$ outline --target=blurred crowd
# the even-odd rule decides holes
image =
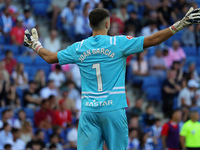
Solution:
[[[200,1],[196,0],[125,0],[123,1],[111,0],[6,0],[0,0],[0,115],[0,150],[77,150],[77,131],[79,118],[81,111],[81,80],[78,65],[72,64],[61,66],[58,64],[50,65],[41,60],[35,53],[23,46],[24,29],[30,29],[34,27],[39,29],[40,40],[45,48],[53,52],[61,50],[61,43],[67,41],[72,43],[91,36],[92,31],[89,25],[88,15],[91,10],[95,8],[105,8],[110,11],[111,23],[111,27],[108,34],[112,36],[118,35],[137,36],[148,36],[171,25],[176,21],[182,19],[190,6],[198,8]],[[180,145],[184,148],[184,140],[179,141],[180,137],[186,138],[186,127],[182,128],[187,120],[195,122],[199,121],[200,103],[200,92],[199,88],[200,78],[200,62],[197,58],[200,53],[199,49],[200,43],[200,25],[196,25],[187,28],[165,42],[155,47],[150,48],[142,53],[129,56],[127,59],[127,64],[126,83],[130,89],[125,90],[132,91],[136,101],[131,97],[127,98],[130,107],[126,108],[129,127],[129,139],[128,150],[163,150],[166,148],[180,149]],[[47,28],[50,34],[46,37],[42,37],[40,28]],[[165,117],[161,118],[156,118],[155,111],[159,111]],[[170,120],[163,125],[163,118]],[[148,103],[144,111],[144,102]],[[108,150],[105,145],[103,150]],[[135,106],[130,106],[133,102]]]

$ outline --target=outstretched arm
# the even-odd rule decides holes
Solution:
[[[189,26],[190,25],[200,23],[200,9],[195,9],[194,11],[193,7],[191,7],[183,19],[175,23],[170,27],[166,29],[159,31],[151,36],[145,37],[144,41],[143,48],[146,48],[157,45],[165,41],[178,32],[184,28]]]
[[[156,33],[150,36],[145,37],[144,40],[143,48],[145,49],[146,48],[157,45],[165,41],[170,38],[170,37],[174,35],[170,29],[168,28],[165,29],[160,31],[159,31]]]
[[[39,52],[38,53],[46,62],[50,64],[57,63],[58,63],[57,52],[54,53],[44,48],[41,48]]]

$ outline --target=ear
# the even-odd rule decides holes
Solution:
[[[110,27],[110,20],[106,21],[106,29],[109,29]]]

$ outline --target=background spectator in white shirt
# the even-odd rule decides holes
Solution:
[[[72,148],[76,149],[77,147],[77,141],[78,127],[78,122],[80,121],[77,120],[75,125],[69,132],[67,136],[67,141],[69,141],[70,148]]]
[[[157,23],[154,21],[150,21],[148,26],[144,27],[141,32],[141,35],[144,36],[149,36],[157,32],[158,32]]]
[[[40,95],[42,99],[49,98],[50,95],[58,96],[58,93],[55,87],[55,84],[53,80],[52,80],[48,81],[48,82],[47,86],[41,89]]]
[[[44,40],[44,46],[48,48],[46,49],[48,49],[52,52],[56,52],[60,50],[61,46],[60,38],[59,40],[57,37],[57,31],[55,30],[51,30],[50,35],[51,36],[46,37]]]
[[[7,141],[12,140],[13,137],[11,131],[11,126],[6,122],[5,124],[4,122],[3,128],[0,132],[0,149],[2,150],[4,145],[7,144]]]
[[[194,97],[194,90],[199,87],[199,84],[193,79],[192,79],[188,81],[187,86],[188,87],[186,87],[180,91],[180,93],[178,99],[178,107],[187,106],[191,107],[189,106],[191,106],[193,102],[192,100],[197,98]]]
[[[61,86],[62,84],[62,82],[63,84],[65,80],[65,76],[61,69],[61,67],[58,63],[55,67],[55,70],[49,74],[49,80],[53,80],[55,83],[55,85],[57,88]]]
[[[23,18],[23,25],[24,29],[29,29],[29,30],[35,27],[36,25],[35,21],[33,17],[31,17],[31,13],[30,8],[25,8]]]

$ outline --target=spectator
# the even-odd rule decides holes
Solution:
[[[10,76],[8,72],[5,68],[5,62],[4,61],[0,61],[0,69],[3,74],[5,80],[8,85],[10,84]]]
[[[137,53],[137,59],[131,63],[131,67],[133,72],[134,78],[133,77],[134,81],[133,80],[134,84],[142,85],[143,79],[143,78],[149,74],[148,69],[148,64],[146,60],[144,60],[144,53]]]
[[[167,149],[171,149],[175,150],[175,149],[179,150],[180,149],[179,146],[180,142],[179,144],[179,127],[178,123],[181,121],[181,117],[182,113],[181,111],[177,109],[178,110],[174,110],[171,117],[171,120],[163,125],[162,132],[161,131],[162,138],[162,142],[163,148],[162,148],[163,150]]]
[[[12,150],[12,146],[9,144],[5,144],[4,147],[5,150]]]
[[[172,113],[168,110],[173,110],[174,103],[174,99],[177,98],[178,95],[181,89],[181,87],[179,83],[175,81],[176,75],[176,71],[174,70],[169,70],[167,74],[167,78],[164,82],[162,88],[163,93],[162,91],[163,107],[163,111],[166,117],[169,117],[169,114]]]
[[[164,48],[163,53],[163,58],[168,69],[169,68],[172,66],[172,62],[171,58],[169,54],[169,52],[167,48]]]
[[[33,131],[31,123],[27,121],[25,121],[22,125],[21,134],[21,138],[25,143],[26,144],[32,140],[33,136]]]
[[[0,71],[0,105],[1,107],[5,106],[6,98],[6,94],[8,91],[8,87],[9,89],[8,85],[9,86],[6,81],[5,79],[2,71]]]
[[[18,94],[17,96],[16,87],[14,84],[11,84],[6,95],[6,99],[5,103],[6,101],[6,106],[10,106],[12,108],[20,108],[21,106],[20,100]]]
[[[158,9],[158,14],[160,25],[162,25],[166,28],[167,27],[171,24],[171,19],[172,17],[174,22],[175,21],[177,20],[172,8],[170,5],[170,1],[168,0],[163,0],[161,7]]]
[[[24,10],[24,15],[22,16],[23,20],[23,25],[24,29],[26,29],[30,30],[36,26],[36,25],[35,21],[33,17],[31,17],[31,12],[30,8],[26,8],[26,6]]]
[[[139,149],[142,150],[154,150],[154,145],[157,145],[157,141],[150,137],[149,133],[144,133],[140,134],[139,140],[140,142]]]
[[[26,121],[27,122],[28,120],[28,122],[32,122],[30,119],[26,118],[26,114],[24,110],[22,109],[18,111],[18,118],[22,127],[23,123],[24,125]]]
[[[45,74],[43,70],[38,70],[35,76],[34,80],[37,85],[37,91],[40,91],[44,86],[45,88],[46,83],[46,79]]]
[[[62,10],[65,8],[69,0],[52,0],[51,2],[52,14],[53,12],[52,17],[52,26],[51,24],[53,30],[54,29],[56,28],[56,24],[57,18],[61,11]]]
[[[149,104],[146,108],[146,111],[142,116],[144,127],[145,129],[145,127],[149,127],[153,125],[155,117],[153,114],[154,112],[154,108],[150,105]]]
[[[19,88],[23,90],[27,88],[28,86],[28,75],[26,71],[24,71],[24,64],[20,63],[18,63],[16,69],[17,70],[12,73],[12,77],[16,86],[18,87],[16,88]]]
[[[130,17],[125,23],[125,32],[126,34],[129,30],[130,31],[134,30],[135,31],[135,35],[139,35],[139,34],[141,30],[141,25],[142,27],[141,22],[142,21],[138,19],[138,16],[136,12],[135,11],[131,11],[133,12],[130,12]]]
[[[13,58],[13,54],[12,51],[8,50],[7,50],[5,54],[5,58],[3,60],[5,63],[5,68],[11,76],[12,72],[17,65],[17,61]]]
[[[138,115],[138,116],[142,115],[142,109],[143,99],[142,98],[138,98],[135,103],[135,106],[129,109],[129,112],[130,116],[134,115]]]
[[[143,28],[142,27],[141,34],[143,36],[149,36],[157,32],[158,32],[157,23],[154,21],[149,21],[149,22],[148,26],[147,26]]]
[[[174,61],[171,68],[176,71],[176,80],[175,78],[176,82],[181,83],[182,83],[183,79],[183,73],[184,75],[183,69],[181,65],[181,62],[179,61]]]
[[[78,127],[78,122],[80,121],[77,120],[74,127],[68,132],[67,139],[69,142],[69,147],[72,148],[77,149],[77,141]]]
[[[7,144],[7,141],[12,140],[13,136],[11,132],[11,127],[8,123],[4,123],[2,130],[0,132],[0,149],[2,150],[4,145]]]
[[[193,79],[192,79],[188,81],[187,86],[188,87],[186,87],[180,91],[180,93],[178,99],[178,107],[187,106],[189,107],[192,106],[193,103],[196,103],[194,102],[193,101],[194,98],[194,101],[198,100],[196,98],[195,100],[194,93],[195,89],[199,87],[199,84]]]
[[[13,110],[9,109],[8,108],[9,118],[7,121],[11,126],[12,128],[21,129],[21,125],[19,119],[14,116],[14,114]]]
[[[72,123],[72,112],[68,109],[67,108],[66,101],[64,100],[63,100],[59,101],[59,103],[60,109],[55,112],[56,124],[57,125],[61,126],[62,127],[67,127],[67,125],[71,125]]]
[[[40,92],[41,99],[42,98],[44,98],[42,99],[47,98],[51,95],[58,96],[58,93],[55,87],[54,81],[52,80],[50,80],[49,82],[48,80],[47,87],[42,88]]]
[[[139,149],[139,145],[138,134],[138,129],[136,128],[130,128],[129,130],[129,134],[128,145],[127,150],[135,150],[133,149],[138,150]]]
[[[9,12],[12,17],[13,20],[15,21],[18,14],[18,10],[16,6],[12,5],[12,0],[5,0],[5,7],[8,7],[9,8]]]
[[[139,116],[137,115],[132,115],[129,120],[129,125],[128,123],[129,127],[130,128],[139,128]]]
[[[75,100],[69,98],[69,91],[70,89],[66,87],[65,87],[61,89],[62,94],[62,98],[59,102],[59,103],[63,103],[63,101],[66,106],[66,109],[70,110],[71,112],[76,113],[77,112],[75,102]]]
[[[149,64],[151,69],[150,70],[150,75],[153,75],[159,78],[164,78],[166,74],[166,71],[167,67],[164,59],[162,55],[162,51],[159,49],[157,49],[154,56],[151,57],[150,60]]]
[[[112,29],[112,25],[115,24],[116,24],[117,28],[116,26],[117,29],[117,33],[119,34],[122,34],[124,29],[124,25],[123,21],[119,18],[118,19],[117,12],[116,10],[112,10],[111,15],[110,21],[111,25],[111,27]]]
[[[182,42],[184,46],[188,46],[195,47],[196,45],[196,41],[195,37],[194,26],[189,26],[189,27],[185,29],[182,35]]]
[[[5,7],[2,14],[1,13],[0,22],[0,29],[1,35],[2,33],[5,39],[5,43],[7,43],[7,45],[10,41],[10,32],[12,28],[13,24],[12,19],[9,12],[9,8],[7,7]]]
[[[32,150],[32,149],[36,150],[39,150],[35,148],[35,149],[33,148],[36,147],[40,147],[43,149],[41,150],[45,150],[44,136],[44,132],[41,130],[37,130],[36,132],[33,140],[27,143],[26,148],[28,150]]]
[[[193,149],[198,149],[196,150],[200,149],[200,141],[199,143],[200,135],[200,123],[198,122],[199,120],[199,115],[198,111],[192,111],[190,114],[190,120],[189,120],[186,122],[184,124],[181,130],[180,135],[180,140],[182,149],[192,150]]]
[[[46,148],[42,148],[42,147],[41,143],[37,141],[33,141],[32,144],[31,148],[26,148],[26,150],[48,150]]]
[[[12,28],[11,32],[10,32],[12,43],[18,46],[22,46],[23,44],[24,35],[24,31],[25,31],[23,27],[23,18],[20,16],[18,16],[17,19],[16,26]]]
[[[89,24],[88,14],[89,12],[90,6],[89,2],[86,2],[82,13],[80,14],[82,15],[77,16],[75,26],[75,31],[76,41],[79,41],[85,38],[86,38],[91,35],[91,31],[92,32],[90,27]]]
[[[146,7],[146,11],[148,11],[157,10],[161,5],[161,1],[159,0],[155,0],[151,2],[148,0],[144,0],[144,6]]]
[[[190,63],[187,70],[186,71],[184,75],[186,77],[190,75],[194,78],[192,79],[195,79],[198,83],[200,80],[198,73],[196,69],[196,65],[195,62],[190,62]]]
[[[52,52],[58,52],[59,51],[61,47],[61,43],[57,36],[57,31],[55,30],[51,30],[50,32],[50,36],[46,37],[44,40],[44,47],[48,49]]]
[[[7,142],[12,145],[12,150],[25,150],[25,144],[23,140],[21,138],[20,140],[21,133],[19,129],[15,128],[12,129],[13,138],[8,140]]]
[[[70,73],[71,71],[73,81],[75,82],[77,87],[80,88],[81,88],[81,77],[79,68],[77,64],[69,64],[70,66]]]
[[[161,136],[162,127],[161,124],[161,120],[159,118],[155,118],[154,120],[154,124],[151,126],[152,136],[153,137],[158,140],[159,140],[159,139]]]
[[[76,2],[71,0],[70,0],[67,5],[68,6],[64,8],[61,13],[61,16],[64,30],[68,37],[72,41],[76,40],[74,39],[75,33],[74,29],[76,17],[77,17],[78,13],[75,7],[76,7]]]
[[[56,145],[56,150],[63,150],[63,148],[61,144],[59,142],[59,136],[56,134],[52,134],[50,137],[50,142],[46,144],[46,147],[50,148],[51,145],[54,144]]]
[[[7,124],[8,119],[10,118],[10,114],[8,109],[4,109],[6,110],[3,110],[1,114],[2,118],[0,121],[0,128],[2,128],[3,127],[6,122]]]
[[[24,98],[24,103],[25,107],[32,108],[30,109],[35,109],[39,106],[41,102],[41,97],[40,99],[39,95],[36,90],[37,90],[37,87],[36,82],[32,81],[29,82],[29,86],[28,90],[24,91],[24,92],[23,96],[24,94],[23,100]]]
[[[171,62],[172,60],[171,65],[173,61],[181,61],[183,65],[184,65],[186,58],[186,56],[183,50],[180,46],[180,42],[178,40],[174,40],[172,46],[173,47],[169,49],[169,55],[171,58]]]
[[[63,84],[65,80],[65,76],[61,69],[61,67],[58,63],[55,67],[55,70],[49,74],[49,80],[53,80],[55,83],[55,85],[58,89],[62,84],[62,82]]]
[[[50,129],[52,126],[53,125],[55,124],[55,119],[54,110],[53,112],[50,108],[49,110],[49,104],[48,100],[42,100],[41,105],[41,109],[35,113],[34,118],[34,122],[36,127],[43,129]]]
[[[127,8],[126,5],[122,5],[121,4],[120,9],[117,14],[117,16],[120,20],[121,19],[122,22],[124,22],[128,20],[129,16],[127,12]]]

